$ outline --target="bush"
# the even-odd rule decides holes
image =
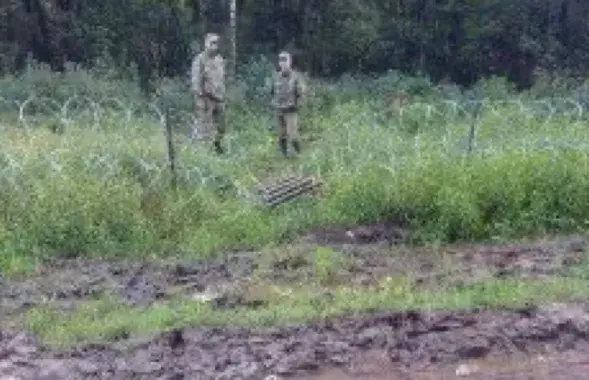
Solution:
[[[499,236],[510,237],[553,231],[569,231],[585,227],[589,209],[581,194],[589,189],[588,170],[589,158],[585,152],[567,152],[556,158],[552,152],[539,151],[530,153],[512,152],[493,157],[474,157],[470,159],[448,161],[441,159],[407,167],[402,170],[375,170],[370,168],[344,180],[331,194],[324,207],[339,219],[351,222],[391,218],[407,218],[413,230],[419,232],[423,238],[443,241],[476,240]]]

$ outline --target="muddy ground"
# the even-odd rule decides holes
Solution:
[[[319,231],[290,246],[263,253],[239,253],[216,261],[148,262],[118,263],[100,260],[55,261],[42,264],[35,274],[22,279],[0,279],[0,379],[263,379],[274,374],[279,379],[450,379],[463,376],[480,379],[589,379],[589,304],[542,305],[519,310],[492,310],[409,312],[388,311],[273,329],[219,328],[193,328],[161,333],[149,339],[121,341],[107,345],[83,345],[65,350],[44,347],[25,331],[19,330],[13,322],[31,306],[53,301],[67,309],[88,298],[102,294],[112,294],[131,304],[156,302],[179,294],[196,295],[214,289],[231,289],[230,285],[260,274],[273,281],[303,281],[313,273],[313,252],[317,244],[329,246],[342,258],[335,281],[368,287],[382,277],[400,275],[416,279],[425,287],[434,287],[442,283],[469,284],[490,276],[535,276],[566,275],[567,267],[580,261],[589,243],[589,238],[579,236],[516,244],[457,245],[434,248],[412,248],[394,245],[397,235],[381,225],[344,229]],[[232,306],[245,306],[236,301]]]
[[[368,378],[379,375],[381,379],[444,378],[431,376],[442,369],[450,379],[456,376],[457,362],[472,373],[477,378],[482,378],[481,371],[521,371],[521,362],[485,368],[486,357],[504,357],[508,355],[524,355],[534,369],[550,370],[552,363],[560,366],[567,364],[566,378],[582,378],[589,369],[589,311],[585,305],[553,305],[536,309],[493,311],[482,310],[457,313],[398,313],[386,312],[363,317],[341,318],[326,322],[273,329],[217,328],[196,328],[166,332],[149,341],[88,346],[53,352],[38,350],[32,337],[2,332],[0,356],[5,361],[4,376],[19,376],[23,379],[64,379],[71,378],[126,379],[262,379],[271,375],[286,379],[328,378],[329,372],[340,371],[340,376],[331,378]],[[578,373],[567,371],[572,368],[572,362],[579,368]],[[554,358],[565,358],[569,363],[557,362]],[[44,376],[33,377],[44,370]]]

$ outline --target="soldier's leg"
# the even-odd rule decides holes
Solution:
[[[206,117],[207,121],[206,126],[206,140],[208,144],[214,139],[215,127],[215,119],[214,115],[216,102],[208,97],[206,99]]]
[[[288,152],[288,147],[287,132],[285,120],[285,114],[281,112],[278,112],[277,117],[277,136],[280,149],[283,155],[286,156]]]
[[[195,122],[193,126],[192,133],[192,138],[196,139],[202,137],[204,132],[203,128],[206,121],[205,119],[206,105],[204,98],[195,95]]]
[[[289,112],[285,117],[287,133],[289,137],[293,147],[297,153],[300,153],[301,148],[300,143],[300,138],[298,128],[298,112]]]
[[[208,97],[201,97],[199,100],[200,105],[199,107],[200,109],[198,121],[198,133],[200,140],[205,141],[210,141],[210,138],[213,120],[212,119],[212,110],[213,112],[211,101]]]
[[[225,116],[224,104],[219,102],[214,102],[214,105],[212,113],[213,122],[215,126],[215,134],[213,143],[215,148],[216,152],[220,154],[223,153],[222,142],[226,131]]]

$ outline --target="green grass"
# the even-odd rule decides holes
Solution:
[[[266,130],[269,115],[259,112],[234,111],[230,116],[232,152],[221,159],[205,151],[193,149],[193,143],[177,135],[180,169],[179,194],[170,194],[165,142],[160,126],[143,121],[94,131],[75,124],[62,136],[41,127],[27,134],[10,129],[2,133],[3,147],[0,158],[5,174],[0,181],[0,234],[1,266],[6,270],[20,271],[30,267],[32,262],[47,255],[153,257],[176,255],[205,257],[232,249],[252,249],[286,241],[312,226],[389,218],[404,219],[413,231],[413,238],[424,241],[478,240],[587,229],[589,206],[583,199],[589,190],[589,155],[586,151],[564,143],[586,143],[585,122],[558,115],[548,121],[535,118],[508,104],[496,111],[485,110],[477,127],[474,155],[467,156],[465,143],[471,121],[467,116],[424,121],[422,108],[409,112],[403,120],[393,119],[374,125],[373,104],[350,100],[323,112],[306,112],[301,127],[313,141],[305,144],[303,156],[286,160],[279,155],[273,133]],[[325,195],[268,211],[244,196],[258,183],[289,172],[319,173],[326,183]],[[100,166],[98,157],[107,157],[108,166]],[[150,166],[146,169],[138,165],[139,158]]]
[[[110,298],[82,302],[74,312],[65,313],[52,306],[37,307],[28,312],[26,320],[27,327],[41,338],[46,344],[64,346],[85,342],[101,342],[110,341],[123,337],[144,335],[168,329],[195,326],[247,326],[252,327],[277,326],[292,323],[306,322],[343,315],[362,314],[371,310],[391,310],[401,311],[411,309],[425,310],[438,309],[458,310],[479,307],[517,307],[533,304],[571,301],[586,299],[589,289],[589,283],[586,278],[573,277],[539,279],[489,279],[469,287],[440,287],[436,292],[418,288],[408,279],[396,279],[389,282],[383,281],[379,287],[371,289],[331,288],[332,299],[321,298],[319,289],[302,286],[291,288],[291,294],[287,296],[270,295],[266,298],[267,304],[259,308],[240,308],[228,310],[214,309],[207,303],[184,299],[178,299],[145,307],[133,307],[125,306]]]
[[[142,306],[129,306],[120,302],[117,295],[106,294],[80,301],[75,308],[64,312],[57,304],[50,303],[37,306],[27,312],[24,319],[25,326],[39,336],[46,345],[65,346],[91,342],[109,342],[123,338],[144,336],[174,328],[226,326],[265,327],[311,322],[341,316],[362,315],[376,311],[393,311],[400,312],[410,310],[432,311],[441,310],[454,311],[478,308],[514,308],[558,302],[586,301],[589,293],[589,254],[585,253],[580,261],[551,276],[531,277],[524,276],[496,277],[486,275],[476,279],[475,283],[457,285],[455,276],[440,280],[436,287],[424,286],[409,273],[382,276],[369,286],[353,286],[330,272],[345,264],[344,258],[329,248],[316,246],[314,251],[309,252],[314,270],[302,280],[273,282],[265,276],[266,264],[276,260],[283,261],[287,256],[294,260],[303,252],[296,249],[273,249],[260,256],[260,272],[254,272],[251,278],[235,283],[228,294],[239,295],[245,300],[258,301],[257,306],[247,305],[224,309],[213,308],[211,304],[196,299],[197,294],[178,293],[165,300]],[[445,265],[442,257],[439,265]]]
[[[0,132],[3,143],[0,153],[0,271],[23,273],[47,256],[75,256],[150,257],[191,256],[206,257],[237,249],[253,249],[284,242],[315,226],[345,223],[368,222],[384,218],[403,219],[411,229],[413,240],[442,242],[509,238],[532,234],[585,230],[589,219],[589,207],[583,198],[589,188],[589,157],[582,145],[587,143],[586,121],[559,113],[547,120],[519,108],[518,99],[501,80],[485,82],[480,87],[487,100],[508,100],[496,109],[484,107],[477,124],[473,155],[467,156],[468,132],[473,121],[471,115],[451,112],[452,106],[441,107],[428,118],[428,105],[449,98],[440,88],[417,86],[411,107],[399,118],[382,111],[389,107],[383,103],[392,79],[361,84],[359,93],[341,82],[342,91],[331,91],[319,86],[310,86],[312,95],[301,117],[301,129],[305,138],[304,153],[296,159],[284,160],[277,151],[270,110],[249,105],[265,102],[262,88],[248,90],[252,99],[238,98],[228,108],[230,154],[219,159],[181,136],[187,130],[190,101],[179,82],[167,84],[164,101],[185,112],[175,125],[180,177],[178,194],[171,194],[163,128],[148,115],[148,106],[138,102],[136,87],[91,76],[58,76],[40,71],[19,86],[7,79],[0,84],[6,93],[26,98],[30,91],[64,104],[74,92],[95,99],[108,98],[112,101],[100,103],[98,125],[91,108],[80,99],[70,104],[67,127],[62,134],[49,132],[59,120],[58,114],[30,115],[43,104],[33,102],[25,115],[33,124],[28,132],[16,126],[15,114],[0,112],[4,124],[9,125]],[[255,185],[292,172],[321,175],[326,187],[323,197],[307,199],[268,211],[245,197]],[[128,120],[116,97],[126,104],[139,107]],[[413,80],[406,78],[397,85],[411,91]],[[533,99],[533,93],[520,95],[525,99]]]

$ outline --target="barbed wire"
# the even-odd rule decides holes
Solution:
[[[53,99],[32,94],[25,99],[8,99],[0,95],[0,118],[16,119],[18,125],[28,130],[41,125],[56,123],[65,128],[71,127],[75,123],[96,128],[114,123],[129,124],[135,122],[150,122],[161,125],[167,111],[174,114],[175,118],[184,125],[194,125],[196,121],[192,110],[178,106],[170,107],[166,110],[162,105],[155,102],[135,102],[110,96],[98,99],[93,99],[86,96],[73,95],[61,103]],[[494,100],[488,99],[459,101],[442,99],[434,102],[411,102],[393,111],[390,106],[385,104],[377,113],[394,112],[400,124],[411,121],[419,121],[429,124],[443,124],[472,114],[478,107],[482,113],[488,113],[507,123],[514,117],[533,119],[537,123],[549,123],[555,116],[567,117],[573,120],[584,120],[588,105],[574,98],[560,98],[538,99]],[[509,112],[505,112],[506,108],[511,108]]]
[[[32,95],[25,99],[17,100],[0,97],[0,122],[5,127],[15,121],[27,131],[48,123],[56,123],[67,129],[73,125],[81,123],[89,128],[102,128],[110,124],[152,123],[154,127],[163,128],[167,116],[173,114],[174,122],[191,127],[197,124],[195,116],[191,111],[178,106],[166,108],[154,102],[142,104],[113,97],[102,98],[97,100],[84,96],[72,96],[61,103],[49,98]],[[571,98],[553,98],[534,100],[470,100],[462,102],[453,100],[441,100],[433,103],[413,102],[393,110],[391,121],[402,126],[414,123],[421,125],[436,124],[444,126],[456,121],[476,118],[477,111],[504,122],[495,130],[500,134],[505,126],[516,121],[533,121],[535,126],[550,123],[555,117],[564,117],[569,122],[582,121],[586,116],[586,105]],[[79,169],[103,181],[115,180],[122,175],[132,176],[147,187],[154,187],[167,182],[169,177],[169,164],[164,157],[144,157],[90,152],[78,159]],[[398,151],[403,146],[419,158],[424,150],[421,135],[416,135],[412,145],[393,139],[389,143],[390,155],[385,148],[382,153],[363,149],[380,136],[366,133],[363,141],[354,122],[345,119],[342,123],[344,131],[344,144],[330,151],[314,152],[310,162],[300,164],[300,170],[311,171],[321,176],[329,165],[325,164],[326,156],[331,155],[330,160],[342,163],[354,160],[349,157],[357,151],[363,151],[363,160],[371,161],[380,156],[390,165],[401,163],[404,159]],[[227,168],[216,166],[206,160],[197,164],[178,160],[176,170],[178,181],[186,186],[201,187],[230,188],[239,196],[251,198],[250,188],[236,178],[232,178]],[[38,152],[34,160],[3,150],[0,154],[0,175],[4,184],[8,184],[16,189],[21,186],[19,178],[24,178],[29,167],[26,161],[35,161],[45,174],[66,177],[69,171],[57,152]],[[560,148],[589,150],[589,143],[582,142],[538,140],[525,143],[519,141],[521,149]],[[465,151],[466,135],[463,130],[455,135],[443,135],[440,142],[449,151]],[[225,138],[229,154],[238,152],[243,157],[248,155],[248,150],[236,143],[237,136],[229,135]],[[254,183],[259,184],[263,181],[254,174],[254,170],[245,165],[239,169]],[[483,139],[479,139],[478,150],[483,153],[500,147],[488,146]],[[199,149],[193,144],[178,146],[179,156],[186,156],[186,150]],[[376,125],[387,123],[375,119],[371,125],[372,130],[376,130]],[[383,108],[382,113],[391,111]]]

